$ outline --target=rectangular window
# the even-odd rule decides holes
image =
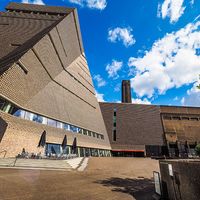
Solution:
[[[19,109],[17,110],[12,114],[17,117],[24,118],[25,116],[25,111]]]
[[[113,126],[116,127],[116,122],[113,122]]]
[[[101,139],[104,140],[104,135],[101,135]]]
[[[63,123],[62,122],[58,122],[57,120],[57,128],[63,129]]]
[[[5,102],[5,100],[1,99],[0,100],[0,110],[3,110]]]
[[[83,134],[83,129],[79,128],[77,128],[77,132],[81,134]]]
[[[64,130],[70,131],[68,130],[70,130],[69,125],[70,124],[64,124],[63,126]]]
[[[83,129],[83,134],[86,135],[88,134],[86,129]]]
[[[47,121],[49,126],[56,127],[56,121],[52,119],[48,119]]]
[[[113,130],[113,141],[116,141],[117,139],[116,134],[116,130]]]
[[[33,117],[32,121],[39,122],[37,123],[42,123],[43,119],[42,116],[34,114],[33,113]]]
[[[92,134],[92,132],[90,131],[88,131],[88,136],[91,136]]]
[[[72,125],[70,125],[70,131],[75,132],[73,133],[77,133],[77,127],[76,127]]]
[[[92,132],[93,137],[96,137],[96,133],[94,132]]]
[[[25,119],[28,120],[32,121],[33,119],[34,114],[29,112],[26,112],[25,115]]]
[[[47,118],[46,117],[42,117],[42,124],[45,124],[46,126],[47,122]]]

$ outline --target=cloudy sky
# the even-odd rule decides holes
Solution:
[[[77,7],[79,15],[81,28],[85,50],[91,72],[99,101],[104,101],[119,102],[121,98],[121,81],[124,79],[131,79],[132,97],[134,103],[156,104],[169,105],[181,105],[200,106],[200,91],[195,87],[199,84],[200,64],[200,0],[23,0],[18,2],[65,6]],[[0,9],[2,10],[9,1],[7,0],[1,0]]]

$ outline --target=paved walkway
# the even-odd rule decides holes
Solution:
[[[139,158],[90,158],[84,171],[53,171],[6,169],[0,169],[0,200],[68,200],[131,200],[135,199],[140,200],[150,200],[154,190],[154,186],[151,178],[154,170],[158,171],[158,161],[149,159]]]

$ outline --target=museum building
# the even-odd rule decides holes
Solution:
[[[9,3],[5,12],[1,12],[0,19],[0,108],[0,152],[3,152],[0,156],[13,157],[22,152],[22,148],[27,152],[40,153],[44,154],[53,153],[59,154],[64,153],[76,153],[80,156],[92,155],[93,156],[109,156],[111,147],[109,141],[99,105],[95,96],[95,91],[85,55],[82,42],[77,12],[76,9],[71,8],[46,6],[14,3]]]
[[[0,157],[14,157],[20,154],[23,150],[30,153],[46,155],[53,154],[76,154],[80,156],[156,156],[185,157],[194,155],[194,148],[200,141],[200,108],[188,107],[165,106],[132,104],[130,81],[125,79],[122,83],[122,103],[112,103],[106,102],[98,103],[90,72],[84,52],[78,18],[77,10],[73,8],[59,7],[14,3],[9,3],[5,11],[0,13],[0,133]]]

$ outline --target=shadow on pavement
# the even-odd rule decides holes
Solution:
[[[127,178],[123,179],[124,178],[118,178],[112,177],[112,178],[104,180],[100,180],[94,183],[96,183],[101,184],[107,187],[113,187],[112,190],[112,191],[117,192],[121,192],[129,194],[135,198],[137,200],[149,200],[153,199],[152,196],[154,193],[154,183],[152,179],[146,179],[148,178],[140,179],[131,179]]]

